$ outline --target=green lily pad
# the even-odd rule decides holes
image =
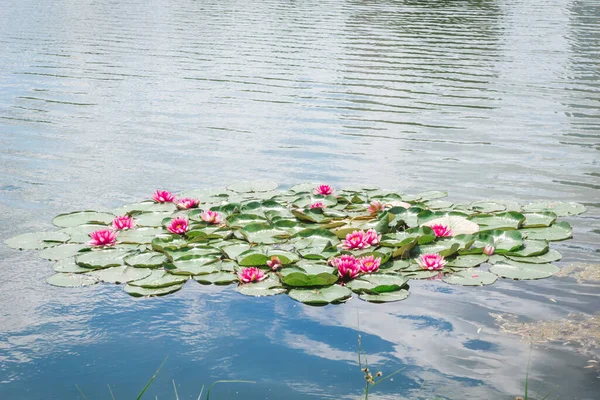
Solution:
[[[507,207],[503,204],[492,201],[476,201],[469,204],[469,208],[480,213],[491,213],[505,211]]]
[[[231,259],[235,259],[241,254],[249,250],[250,249],[250,245],[246,243],[237,243],[229,245],[222,247],[221,246],[221,251],[224,253],[227,258]]]
[[[538,256],[544,254],[548,252],[549,248],[548,242],[544,240],[524,240],[522,248],[518,250],[510,252],[506,252],[505,255],[523,257],[529,257]]]
[[[111,283],[119,284],[142,279],[147,277],[151,274],[151,270],[135,268],[130,266],[120,266],[116,267],[111,267],[106,269],[96,270],[88,273],[88,275],[96,278],[101,281]]]
[[[489,285],[494,283],[498,278],[497,276],[492,273],[475,269],[466,269],[455,273],[447,275],[442,279],[444,282],[455,285],[472,286],[476,286]]]
[[[119,232],[118,237],[119,243],[147,244],[150,244],[154,238],[162,236],[172,236],[169,232],[161,227],[140,227],[136,228]]]
[[[95,250],[78,254],[75,258],[75,262],[82,267],[94,269],[99,269],[124,265],[124,257],[132,252],[127,249],[104,249],[100,250]]]
[[[166,287],[174,285],[178,285],[184,283],[188,280],[188,276],[174,275],[162,270],[151,270],[151,274],[143,279],[138,280],[129,282],[129,286],[135,286],[145,288],[154,289]]]
[[[382,294],[380,293],[392,292],[400,290],[409,280],[405,277],[400,275],[390,274],[366,274],[368,275],[363,275],[347,283],[346,287],[357,293]]]
[[[284,289],[278,279],[270,276],[268,278],[260,282],[240,284],[236,289],[236,291],[244,295],[257,297],[266,296],[277,295],[286,292],[286,289]]]
[[[130,254],[124,257],[124,263],[127,265],[139,268],[157,268],[168,262],[168,259],[163,253],[151,251],[136,253]]]
[[[180,275],[195,275],[215,273],[220,271],[220,268],[218,264],[214,264],[220,260],[218,258],[209,256],[205,256],[207,257],[196,258],[185,260],[173,261],[173,268],[169,269],[169,273]]]
[[[526,280],[547,278],[559,271],[559,268],[551,264],[542,264],[522,263],[508,260],[497,263],[491,266],[489,271],[501,277],[519,280]]]
[[[70,257],[65,259],[57,261],[53,266],[53,270],[56,272],[65,273],[85,273],[90,272],[91,269],[78,266],[75,262],[74,257]]]
[[[491,231],[480,232],[475,235],[474,234],[475,240],[469,248],[461,250],[459,254],[482,254],[485,247],[488,245],[494,246],[495,252],[501,254],[520,249],[523,245],[523,238],[519,230],[514,230],[505,231],[501,230],[489,230]]]
[[[238,281],[238,277],[234,274],[230,272],[218,271],[220,272],[215,272],[208,274],[199,275],[193,276],[193,279],[202,284],[227,285]]]
[[[397,291],[378,294],[361,293],[358,297],[362,300],[374,303],[383,303],[399,301],[404,300],[409,296],[409,291],[405,289],[402,289]]]
[[[87,276],[82,274],[60,273],[56,273],[46,278],[46,282],[51,285],[61,287],[77,287],[93,285],[99,282],[95,277]]]
[[[68,213],[59,215],[53,219],[53,225],[60,227],[70,227],[88,224],[94,224],[107,225],[111,223],[115,217],[113,214],[104,212],[90,211],[78,211],[76,212]]]
[[[453,259],[449,259],[445,267],[456,268],[473,268],[478,266],[488,261],[488,256],[483,254],[478,254],[476,255],[460,255]]]
[[[534,213],[523,213],[526,219],[523,225],[523,228],[531,228],[548,227],[555,223],[557,216],[554,212],[536,212]]]
[[[443,275],[443,273],[439,271],[434,271],[424,270],[420,269],[422,270],[408,271],[402,271],[403,275],[407,277],[409,279],[429,279],[439,275]]]
[[[470,221],[474,222],[480,226],[480,231],[495,230],[499,229],[504,230],[515,229],[519,229],[526,219],[522,214],[512,211],[510,212],[506,212],[495,214],[479,214],[473,215],[468,218]]]
[[[272,244],[277,243],[282,241],[284,237],[288,237],[289,235],[285,230],[277,229],[270,225],[261,223],[255,223],[247,225],[239,231],[250,243]]]
[[[35,232],[33,233],[26,233],[12,238],[5,241],[6,245],[14,249],[25,250],[39,250],[58,245],[69,240],[71,235],[59,232]]]
[[[549,227],[543,228],[530,228],[521,230],[522,234],[529,239],[539,240],[558,241],[564,240],[572,238],[573,233],[571,225],[565,221],[561,221],[563,222],[558,222],[553,225]]]
[[[448,226],[452,231],[452,235],[455,236],[463,234],[472,234],[477,232],[481,229],[478,224],[472,221],[470,221],[466,218],[460,216],[451,215],[438,218],[434,219],[424,223],[423,226],[441,225]]]
[[[528,212],[532,212],[549,211],[555,213],[559,217],[563,217],[573,215],[577,215],[582,213],[586,211],[586,207],[581,204],[573,202],[547,201],[542,201],[538,202],[530,203],[522,207],[523,211]]]
[[[167,222],[172,218],[172,212],[143,212],[139,213],[132,214],[136,226],[141,227],[162,227],[165,220],[169,220]]]
[[[125,292],[132,296],[137,297],[150,297],[167,295],[176,292],[181,289],[184,285],[184,283],[176,284],[164,287],[154,288],[147,288],[135,286],[128,284],[124,287]]]
[[[536,256],[520,257],[508,255],[506,257],[514,261],[519,262],[529,263],[542,264],[558,261],[563,257],[558,251],[550,249],[547,253]]]
[[[75,255],[84,249],[88,249],[87,245],[83,244],[71,244],[67,243],[47,248],[41,251],[39,255],[42,258],[50,260],[60,260],[71,257]]]
[[[293,289],[287,294],[292,298],[300,302],[311,305],[325,305],[331,303],[336,303],[341,302],[351,297],[352,292],[349,288],[338,285],[333,285],[328,287],[315,289]]]

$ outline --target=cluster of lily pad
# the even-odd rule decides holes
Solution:
[[[514,279],[538,279],[553,276],[559,269],[551,263],[561,259],[560,253],[549,248],[549,242],[572,238],[572,229],[567,221],[557,222],[557,218],[585,212],[584,205],[570,202],[537,202],[522,206],[512,201],[478,201],[466,204],[455,204],[441,199],[448,193],[436,191],[407,195],[372,187],[335,189],[328,185],[301,184],[284,191],[276,191],[278,185],[270,182],[237,183],[221,191],[195,190],[176,195],[167,191],[156,191],[151,200],[124,206],[110,212],[82,211],[59,215],[52,221],[60,230],[24,234],[5,241],[8,246],[19,249],[40,250],[40,257],[55,261],[53,275],[46,279],[49,284],[66,287],[91,285],[100,282],[123,283],[125,291],[134,296],[157,296],[176,292],[189,280],[203,284],[227,285],[237,283],[237,292],[251,296],[264,296],[285,293],[297,301],[314,305],[344,302],[354,293],[364,300],[378,303],[402,300],[408,296],[410,279],[441,279],[448,284],[467,285],[492,285],[499,277]]]

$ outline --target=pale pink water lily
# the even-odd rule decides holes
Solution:
[[[370,245],[366,239],[366,235],[364,231],[358,231],[358,230],[351,233],[347,234],[345,239],[341,243],[342,248],[347,249],[345,250],[364,249],[370,247]]]
[[[156,191],[153,196],[153,199],[155,202],[162,203],[174,202],[176,198],[174,194],[168,191],[162,190],[156,190]]]
[[[489,244],[485,246],[483,250],[483,253],[489,256],[492,256],[495,252],[495,247],[492,245]]]
[[[434,224],[429,227],[433,230],[436,237],[448,237],[453,236],[452,228],[451,230],[447,225],[438,224]]]
[[[189,228],[189,224],[187,219],[183,217],[177,217],[173,219],[172,219],[168,225],[167,226],[167,230],[172,233],[175,234],[181,235],[185,234],[188,230]]]
[[[381,263],[381,258],[372,256],[365,256],[358,259],[360,264],[360,268],[361,272],[366,273],[373,273],[378,271]]]
[[[380,242],[382,235],[378,234],[378,232],[373,229],[369,229],[365,234],[365,240],[370,246],[374,246],[378,244]]]
[[[216,212],[211,210],[206,210],[200,214],[201,219],[206,222],[212,224],[218,225],[218,224],[222,223],[222,218],[219,213]]]
[[[447,262],[444,257],[436,253],[429,254],[424,254],[419,257],[417,261],[418,265],[422,268],[426,270],[439,270],[443,269]]]
[[[385,208],[385,204],[379,201],[372,201],[369,206],[368,208],[368,212],[371,214],[376,214],[379,212],[384,210]]]
[[[111,246],[115,244],[117,235],[113,230],[109,229],[102,229],[91,232],[89,235],[91,239],[88,243],[91,246],[97,247],[104,246]]]
[[[118,216],[113,219],[112,225],[114,229],[119,230],[123,230],[130,229],[134,228],[135,224],[133,218],[129,216]]]
[[[197,208],[199,204],[199,200],[190,198],[182,198],[178,200],[176,204],[179,209],[186,209]]]
[[[322,202],[319,201],[319,202],[312,203],[309,207],[311,209],[315,209],[319,208],[322,209],[326,208],[326,205]]]
[[[315,194],[326,195],[330,195],[334,193],[334,190],[332,186],[328,185],[319,185],[319,186],[315,188]]]
[[[258,282],[266,278],[267,276],[263,271],[256,267],[248,267],[246,268],[242,268],[238,273],[238,277],[241,282],[244,283]]]
[[[276,271],[282,267],[282,265],[281,261],[278,257],[274,256],[272,256],[266,263],[271,269],[272,271]]]
[[[355,257],[351,255],[344,255],[334,258],[329,262],[338,269],[339,278],[345,281],[355,278],[361,271],[360,266],[360,261]]]

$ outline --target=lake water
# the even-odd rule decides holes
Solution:
[[[313,1],[167,0],[2,0],[0,12],[0,242],[20,233],[52,229],[50,221],[58,213],[81,209],[109,209],[146,198],[157,188],[180,190],[223,186],[240,180],[269,179],[288,186],[308,181],[323,181],[339,187],[351,183],[370,183],[410,194],[431,189],[449,190],[453,202],[497,198],[525,202],[542,199],[584,202],[589,212],[568,220],[574,227],[574,240],[552,245],[564,255],[561,267],[575,262],[598,263],[600,236],[600,0]],[[1,244],[0,257],[0,399],[78,399],[77,383],[90,399],[109,399],[108,383],[118,399],[133,399],[166,356],[170,356],[148,393],[148,398],[173,399],[172,378],[182,399],[196,399],[202,385],[218,379],[249,379],[257,384],[226,384],[213,393],[230,399],[358,399],[365,381],[356,363],[358,326],[370,364],[386,373],[405,367],[397,376],[374,389],[379,399],[508,399],[523,393],[530,355],[529,387],[555,399],[595,400],[600,390],[599,369],[585,368],[587,360],[598,356],[561,343],[531,346],[499,330],[489,313],[513,313],[524,321],[564,318],[571,313],[595,314],[600,304],[600,285],[557,277],[536,281],[501,281],[486,287],[454,287],[435,281],[414,282],[408,300],[380,306],[355,299],[341,306],[309,307],[283,296],[247,299],[234,291],[188,283],[179,293],[163,298],[135,299],[111,284],[70,290],[44,284],[52,265],[32,252],[16,252]]]

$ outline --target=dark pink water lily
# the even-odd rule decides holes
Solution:
[[[107,246],[111,246],[115,244],[117,235],[113,230],[109,229],[102,229],[91,232],[89,235],[91,239],[88,243],[89,245],[94,247]]]
[[[134,228],[135,224],[133,218],[129,216],[118,216],[113,219],[112,225],[115,230],[125,230]]]
[[[361,271],[360,267],[360,263],[358,259],[351,255],[344,255],[334,258],[329,262],[338,269],[338,273],[340,278],[344,281],[350,280],[355,278]]]
[[[276,256],[272,256],[266,263],[270,268],[272,271],[276,271],[280,269],[282,266],[281,260],[277,257]]]
[[[361,272],[366,273],[373,273],[378,271],[381,263],[381,258],[372,256],[365,256],[358,259],[360,264],[360,268]]]
[[[153,196],[153,199],[155,202],[162,203],[174,202],[176,198],[174,194],[168,191],[160,190],[156,190],[156,191]]]
[[[492,256],[495,252],[495,248],[493,245],[489,245],[489,244],[485,246],[483,250],[483,253],[489,256]]]
[[[419,257],[417,261],[418,265],[422,268],[426,270],[439,270],[443,269],[447,262],[444,257],[436,253],[429,254],[424,254]]]
[[[243,283],[257,282],[262,280],[266,278],[267,276],[263,271],[256,267],[246,267],[248,268],[243,268],[238,272],[238,276],[239,280]]]
[[[222,223],[222,218],[219,213],[211,210],[206,210],[200,214],[201,219],[206,222],[208,223],[217,225]]]
[[[199,204],[199,200],[190,198],[182,198],[178,200],[176,204],[179,209],[186,209],[197,208]]]
[[[436,237],[449,237],[453,235],[452,231],[448,226],[440,224],[434,224],[429,227],[433,230]]]
[[[374,229],[369,229],[365,234],[365,240],[370,246],[374,246],[378,244],[380,242],[382,235],[378,234]]]
[[[189,228],[189,224],[187,219],[183,217],[177,217],[173,219],[172,219],[168,225],[167,226],[167,230],[172,233],[175,234],[181,235],[185,234],[188,230]]]
[[[379,201],[372,201],[369,206],[368,208],[368,212],[371,214],[376,214],[379,212],[384,210],[385,208],[385,204]]]
[[[315,194],[326,195],[330,195],[334,193],[334,190],[332,186],[328,185],[319,185],[319,186],[315,188]]]
[[[324,203],[319,201],[319,202],[312,203],[309,207],[311,209],[315,209],[319,208],[322,209],[326,207]]]
[[[358,230],[351,233],[347,234],[345,239],[341,243],[342,248],[347,249],[345,250],[364,249],[370,247],[370,244],[366,240],[366,235],[364,231],[358,231]]]

